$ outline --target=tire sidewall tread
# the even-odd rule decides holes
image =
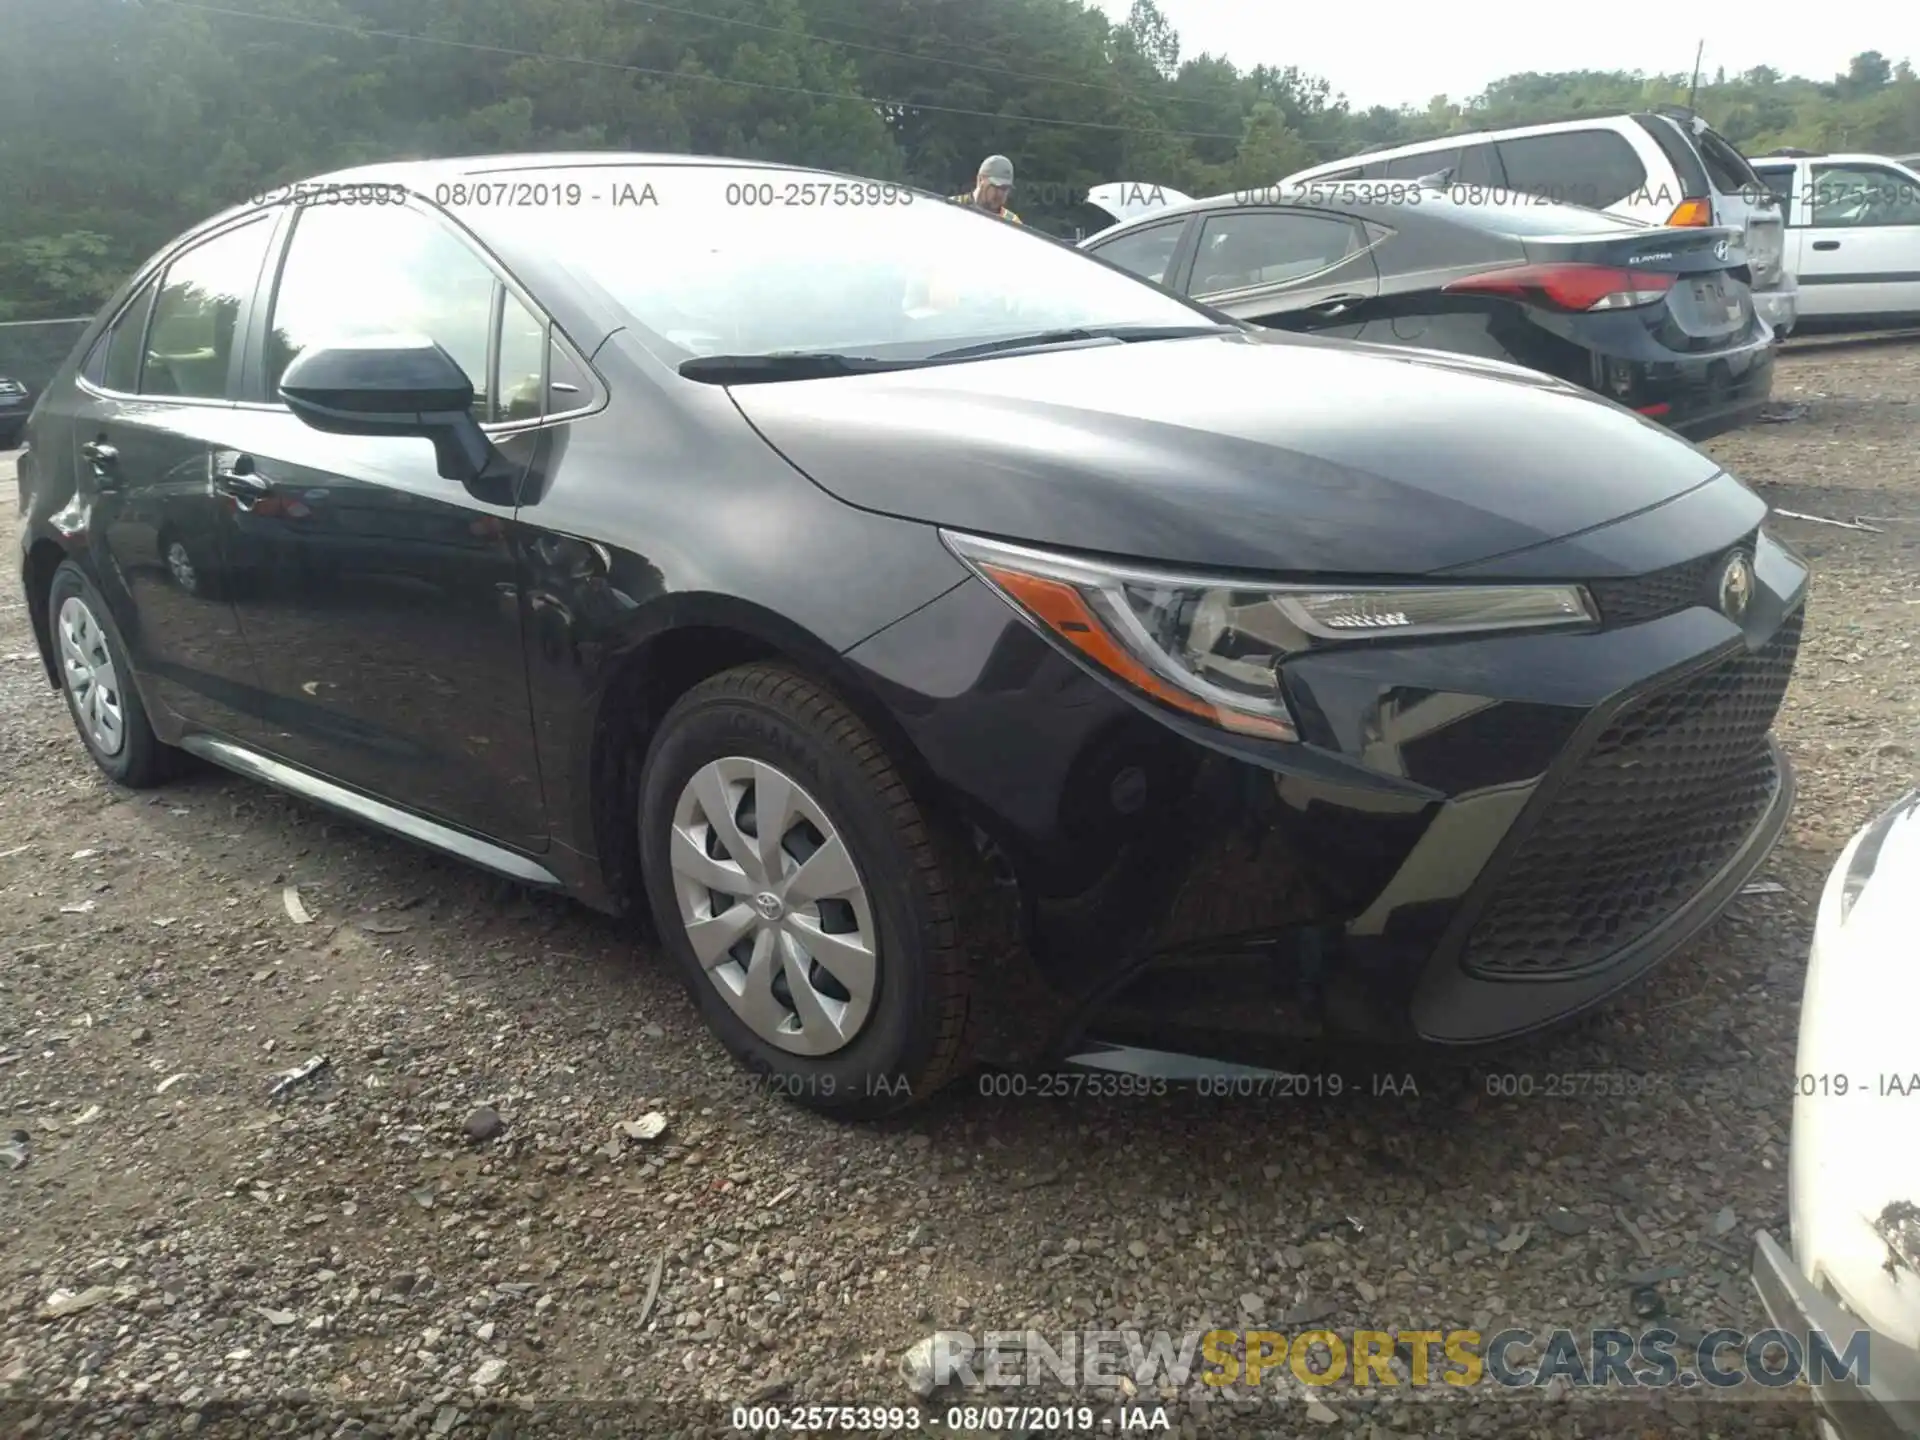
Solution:
[[[962,1071],[967,1051],[970,975],[953,910],[952,892],[926,817],[879,739],[842,701],[813,679],[783,666],[755,664],[724,672],[693,688],[671,708],[656,732],[639,785],[640,849],[648,896],[661,934],[703,1015],[735,1057],[781,1095],[814,1109],[848,1118],[875,1118],[921,1104]],[[879,956],[878,993],[866,1024],[851,1044],[827,1057],[791,1055],[761,1040],[729,1008],[692,953],[679,918],[674,878],[666,857],[668,827],[683,786],[698,768],[729,753],[775,763],[816,798],[855,853],[873,912]]]

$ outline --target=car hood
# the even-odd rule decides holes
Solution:
[[[1275,334],[1234,334],[1052,350],[870,375],[733,387],[734,400],[761,434],[811,480],[846,503],[890,515],[1026,542],[1184,565],[1322,574],[1412,574],[1464,565],[1555,540],[1670,500],[1720,473],[1712,459],[1649,422],[1563,382],[1504,364],[1455,355]]]

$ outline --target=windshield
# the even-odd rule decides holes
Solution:
[[[1205,326],[1219,319],[1091,259],[1065,243],[907,187],[806,172],[733,166],[613,165],[513,171],[512,183],[579,197],[568,206],[448,208],[475,228],[533,246],[606,295],[658,341],[672,364],[694,357],[802,352],[912,360],[976,343],[1062,330]]]

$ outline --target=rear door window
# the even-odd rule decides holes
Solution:
[[[1361,232],[1354,222],[1337,217],[1280,210],[1233,211],[1208,217],[1203,223],[1189,291],[1197,297],[1256,287],[1293,283],[1329,269],[1365,247]]]
[[[1624,138],[1610,129],[1590,128],[1530,136],[1498,142],[1498,154],[1510,189],[1561,203],[1603,209],[1627,198],[1644,187],[1648,176],[1638,154]]]
[[[108,390],[129,394],[137,392],[146,331],[158,287],[156,282],[150,282],[124,310],[98,342],[84,372],[90,381]]]
[[[224,232],[191,248],[169,266],[154,303],[137,390],[144,395],[223,400],[230,395],[239,313],[258,283],[273,227],[263,217]]]

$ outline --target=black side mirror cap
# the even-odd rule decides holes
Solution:
[[[433,442],[438,473],[446,479],[469,483],[484,471],[494,451],[471,410],[475,394],[469,377],[442,347],[425,337],[399,335],[362,339],[302,352],[288,367],[280,382],[280,395],[301,421],[322,432],[371,436],[416,436]]]

